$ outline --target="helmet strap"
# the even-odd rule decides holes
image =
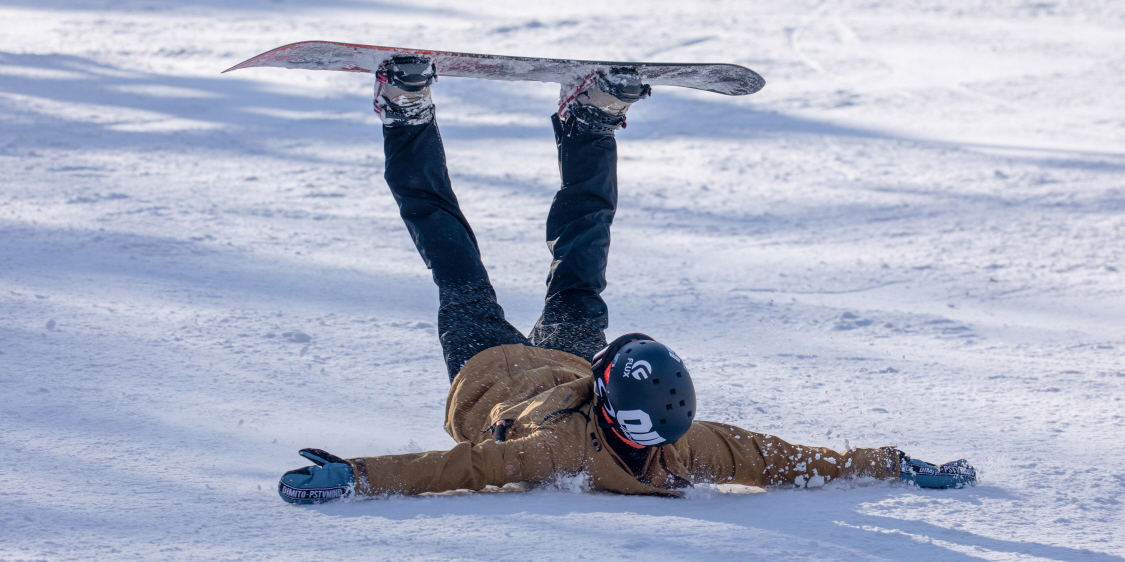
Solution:
[[[625,437],[620,431],[616,420],[610,417],[608,412],[603,404],[603,399],[599,397],[596,404],[597,413],[595,416],[598,424],[603,430],[612,431],[615,437],[630,447],[637,449],[643,449],[647,447],[634,442]]]
[[[596,415],[597,421],[599,426],[604,429],[608,429],[616,427],[616,420],[609,415],[607,410],[604,405],[604,400],[600,398],[597,401],[596,406],[597,412],[601,415]]]
[[[636,443],[622,436],[617,427],[613,427],[612,430],[615,435],[620,439],[627,445],[633,448],[638,449],[643,449],[647,447]]]

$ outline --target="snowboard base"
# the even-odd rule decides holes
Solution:
[[[669,63],[592,61],[449,52],[319,41],[306,41],[283,46],[258,55],[222,72],[254,67],[266,67],[370,73],[375,72],[384,60],[397,55],[425,56],[432,59],[439,76],[461,77],[513,81],[534,81],[574,85],[596,72],[607,72],[614,68],[631,68],[641,75],[644,82],[654,86],[677,86],[735,96],[753,94],[764,86],[765,80],[751,69],[734,64],[712,63]]]

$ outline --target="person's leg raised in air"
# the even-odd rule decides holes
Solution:
[[[420,57],[396,57],[387,61],[377,72],[375,108],[383,123],[386,181],[400,209],[400,213],[421,256],[432,273],[440,298],[438,329],[450,381],[472,356],[488,348],[504,344],[529,344],[528,340],[506,320],[482,262],[474,234],[458,203],[450,182],[443,145],[435,119],[435,110],[430,94],[430,86],[436,79],[433,65],[428,59]]]
[[[559,110],[552,118],[555,132],[562,183],[549,212],[546,228],[546,240],[553,257],[549,273],[543,313],[530,335],[533,345],[573,353],[588,360],[607,344],[604,331],[608,325],[608,309],[601,295],[606,286],[605,274],[610,242],[610,229],[617,206],[617,149],[614,131],[625,126],[625,114],[631,104],[649,96],[650,89],[632,69],[623,68],[604,73],[595,73],[578,85],[563,88]]]

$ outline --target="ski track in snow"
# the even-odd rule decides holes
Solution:
[[[247,1],[64,0],[50,4],[15,0],[0,3],[0,387],[0,560],[300,560],[315,558],[394,560],[1125,560],[1125,163],[1125,9],[1116,3],[955,0],[951,2],[571,2],[562,7],[510,2]],[[619,133],[621,197],[609,274],[610,333],[641,330],[672,345],[693,369],[702,416],[803,443],[838,448],[894,444],[927,461],[969,458],[981,472],[980,486],[929,492],[875,481],[839,482],[812,490],[698,486],[684,501],[585,493],[580,477],[546,486],[300,507],[285,505],[274,491],[280,473],[303,464],[296,449],[313,445],[346,457],[449,448],[441,427],[447,386],[436,337],[436,294],[382,181],[381,134],[370,108],[371,76],[256,68],[222,76],[217,72],[274,46],[312,39],[531,56],[738,63],[765,75],[766,89],[745,99],[666,88],[630,111],[630,127]],[[453,180],[510,320],[526,331],[536,320],[548,263],[541,227],[558,180],[550,122],[557,86],[445,78],[434,87]]]

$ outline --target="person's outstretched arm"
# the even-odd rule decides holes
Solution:
[[[527,437],[499,443],[485,442],[476,445],[461,443],[447,451],[433,451],[421,453],[354,458],[347,461],[353,468],[356,483],[355,494],[362,496],[375,496],[395,494],[411,495],[460,489],[479,490],[489,485],[500,486],[513,482],[543,482],[558,474],[576,474],[582,470],[581,460],[583,456],[569,450],[582,444],[566,438],[566,432],[545,428]]]
[[[869,476],[881,479],[897,478],[899,474],[898,452],[893,447],[873,448],[862,448],[842,453],[826,448],[791,444],[777,437],[748,431],[731,425],[705,421],[694,423],[692,429],[674,445],[681,461],[696,482],[729,483],[753,486],[766,486],[787,483],[803,486],[818,486],[837,479]]]

